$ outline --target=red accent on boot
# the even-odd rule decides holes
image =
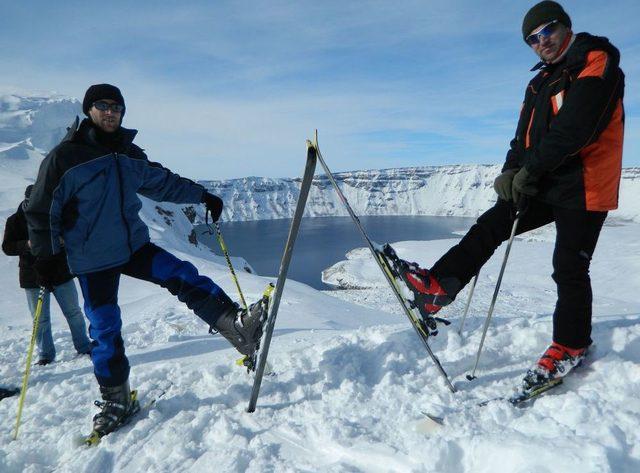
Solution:
[[[446,291],[441,286],[437,279],[430,273],[426,269],[418,267],[414,264],[410,271],[406,271],[405,275],[408,283],[410,283],[413,290],[423,295],[432,296],[447,296]],[[439,311],[442,307],[441,305],[430,303],[425,303],[424,306],[425,311],[429,314],[433,314]]]
[[[406,271],[406,277],[407,279],[419,293],[427,295],[442,296],[446,296],[447,294],[441,286],[435,277],[426,270],[421,268],[416,271]]]
[[[539,360],[538,365],[550,372],[555,371],[555,361],[561,361],[570,357],[574,358],[583,354],[586,350],[586,348],[574,349],[565,346],[555,342],[553,342],[547,349]]]

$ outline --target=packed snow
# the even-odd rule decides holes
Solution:
[[[515,242],[475,382],[467,382],[463,376],[472,368],[483,321],[499,268],[501,251],[484,267],[463,336],[456,334],[466,294],[442,312],[454,323],[433,339],[432,346],[460,392],[449,393],[364,249],[353,251],[344,270],[359,274],[368,289],[322,293],[288,280],[269,357],[275,374],[264,379],[256,413],[245,413],[253,378],[233,363],[237,355],[221,337],[208,335],[203,324],[175,299],[156,286],[126,278],[121,289],[125,339],[132,366],[131,382],[141,393],[168,386],[167,392],[151,410],[92,449],[76,446],[77,436],[89,430],[98,392],[88,358],[77,358],[60,314],[54,314],[54,338],[60,354],[56,364],[33,368],[19,440],[10,441],[18,398],[0,401],[0,413],[6,421],[0,431],[0,471],[445,471],[533,471],[634,472],[640,464],[638,422],[640,414],[640,305],[636,296],[640,271],[638,224],[605,227],[593,262],[595,343],[586,364],[558,388],[523,410],[496,401],[480,409],[474,403],[510,393],[524,372],[549,343],[555,292],[551,278],[552,229]],[[16,283],[16,260],[3,257],[1,276],[7,295],[0,320],[5,328],[0,339],[2,382],[16,386],[20,382],[30,330],[24,298]],[[193,262],[237,298],[226,267],[194,252],[178,251],[154,231],[155,241]],[[428,264],[456,240],[395,243],[400,255]],[[264,285],[275,278],[240,273],[240,279],[249,299],[257,299]],[[426,423],[422,411],[445,418],[444,426]]]
[[[0,400],[0,472],[220,471],[435,472],[635,472],[640,470],[640,305],[636,294],[640,285],[640,246],[637,213],[612,212],[594,256],[591,273],[594,289],[594,344],[586,363],[561,385],[522,410],[496,400],[481,408],[475,403],[508,394],[549,343],[556,290],[550,276],[554,231],[550,226],[515,240],[475,382],[464,377],[472,369],[483,323],[497,277],[504,248],[499,249],[481,273],[464,332],[457,334],[467,291],[441,313],[453,322],[432,340],[432,347],[459,391],[454,394],[447,389],[364,247],[352,250],[347,259],[325,272],[326,280],[355,282],[360,289],[320,292],[295,281],[287,280],[269,356],[274,373],[264,379],[256,413],[246,413],[253,378],[233,362],[239,355],[218,335],[208,335],[206,326],[175,298],[159,287],[123,276],[120,293],[125,343],[132,367],[131,384],[144,395],[163,387],[167,393],[132,423],[109,436],[96,448],[77,447],[78,436],[89,433],[99,394],[88,357],[76,357],[64,319],[54,302],[52,318],[58,361],[45,367],[33,367],[18,440],[12,440],[18,397]],[[0,256],[0,283],[4,290],[0,315],[0,384],[10,386],[20,385],[31,329],[25,294],[17,285],[17,258]],[[238,295],[223,260],[192,239],[190,222],[178,207],[144,200],[143,214],[155,242],[196,265],[237,299]],[[13,212],[33,175],[0,153],[0,222]],[[428,266],[457,240],[394,242],[400,256]],[[248,300],[255,300],[276,275],[257,275],[239,270],[240,282]],[[636,187],[623,188],[623,205],[638,205]],[[443,184],[442,192],[451,192],[451,202],[462,200],[464,189],[450,190]],[[444,426],[428,422],[423,412],[444,418]],[[249,266],[240,257],[233,262],[238,267]]]

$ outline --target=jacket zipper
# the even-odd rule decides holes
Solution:
[[[125,217],[124,208],[124,196],[122,176],[121,169],[119,161],[118,152],[114,152],[118,176],[119,183],[120,201],[120,207],[121,217],[124,223],[127,233],[127,243],[131,257],[132,253],[133,255],[133,250],[131,244],[131,233],[130,228],[127,221]]]

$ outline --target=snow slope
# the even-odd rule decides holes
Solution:
[[[527,472],[532,471],[634,472],[640,466],[640,441],[637,425],[640,418],[640,305],[636,297],[640,264],[636,224],[606,227],[594,260],[594,348],[587,364],[562,386],[523,410],[497,402],[475,409],[473,403],[507,393],[549,342],[554,295],[550,264],[553,245],[547,232],[515,243],[476,381],[470,383],[463,378],[473,365],[483,319],[498,271],[500,254],[488,263],[478,284],[472,313],[462,338],[455,333],[465,297],[460,298],[444,312],[454,323],[433,340],[433,347],[460,391],[454,395],[447,390],[367,257],[354,251],[350,260],[353,270],[366,275],[371,290],[337,291],[338,299],[289,280],[287,284],[270,356],[276,375],[265,378],[256,413],[245,413],[252,379],[232,363],[237,356],[219,336],[208,335],[204,326],[177,301],[155,286],[125,278],[121,292],[125,336],[132,365],[131,383],[143,393],[172,381],[167,393],[150,412],[90,450],[73,446],[77,435],[89,428],[97,391],[88,360],[75,358],[71,342],[58,316],[53,316],[59,362],[33,371],[19,441],[9,441],[17,402],[15,398],[0,401],[0,415],[8,420],[0,430],[0,471],[333,471]],[[29,331],[26,310],[0,315],[4,330],[0,336],[1,378],[10,385],[19,383]],[[401,256],[411,256],[427,264],[454,241],[396,243]],[[222,284],[232,294],[236,294],[225,267],[191,254],[178,252]],[[23,302],[21,292],[14,288],[15,261],[4,258],[0,278],[16,308]],[[243,273],[240,280],[250,299],[256,299],[268,279]],[[425,430],[421,410],[445,417],[445,426]],[[625,278],[611,278],[611,273],[629,275]]]

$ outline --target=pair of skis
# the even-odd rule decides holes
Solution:
[[[448,388],[453,392],[456,391],[440,362],[431,349],[429,342],[429,337],[437,332],[434,319],[425,321],[410,301],[402,295],[400,276],[394,268],[394,264],[385,253],[383,246],[373,243],[366,233],[359,220],[335,180],[332,173],[323,158],[318,145],[318,139],[316,130],[314,142],[307,140],[307,159],[299,196],[281,263],[275,290],[270,306],[258,355],[252,392],[247,412],[254,412],[261,385],[280,300],[284,286],[293,249],[310,190],[317,161],[319,161],[331,183],[350,216],[366,242],[375,260],[385,277],[402,308]]]

